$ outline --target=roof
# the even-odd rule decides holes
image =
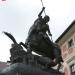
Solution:
[[[62,38],[72,27],[75,23],[75,19],[71,24],[60,36],[55,42],[58,43],[61,38],[62,40]]]

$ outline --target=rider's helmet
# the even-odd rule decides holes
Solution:
[[[46,23],[49,22],[50,18],[49,16],[45,15],[44,20]]]

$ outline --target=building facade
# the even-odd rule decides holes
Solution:
[[[75,75],[75,19],[71,24],[61,35],[56,41],[56,43],[58,43],[61,49],[62,55],[63,61],[64,59],[64,63],[63,66],[64,64],[63,70],[65,73],[65,75]]]
[[[10,65],[6,62],[0,62],[0,70],[1,70],[9,66]]]

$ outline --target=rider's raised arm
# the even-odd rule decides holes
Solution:
[[[38,15],[38,17],[41,17],[41,15],[43,12],[45,8],[44,6],[41,11]]]

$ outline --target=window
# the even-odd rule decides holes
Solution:
[[[72,47],[73,45],[73,39],[72,39],[68,41],[68,47]]]
[[[71,75],[75,75],[75,64],[72,64],[70,67],[71,71]]]

